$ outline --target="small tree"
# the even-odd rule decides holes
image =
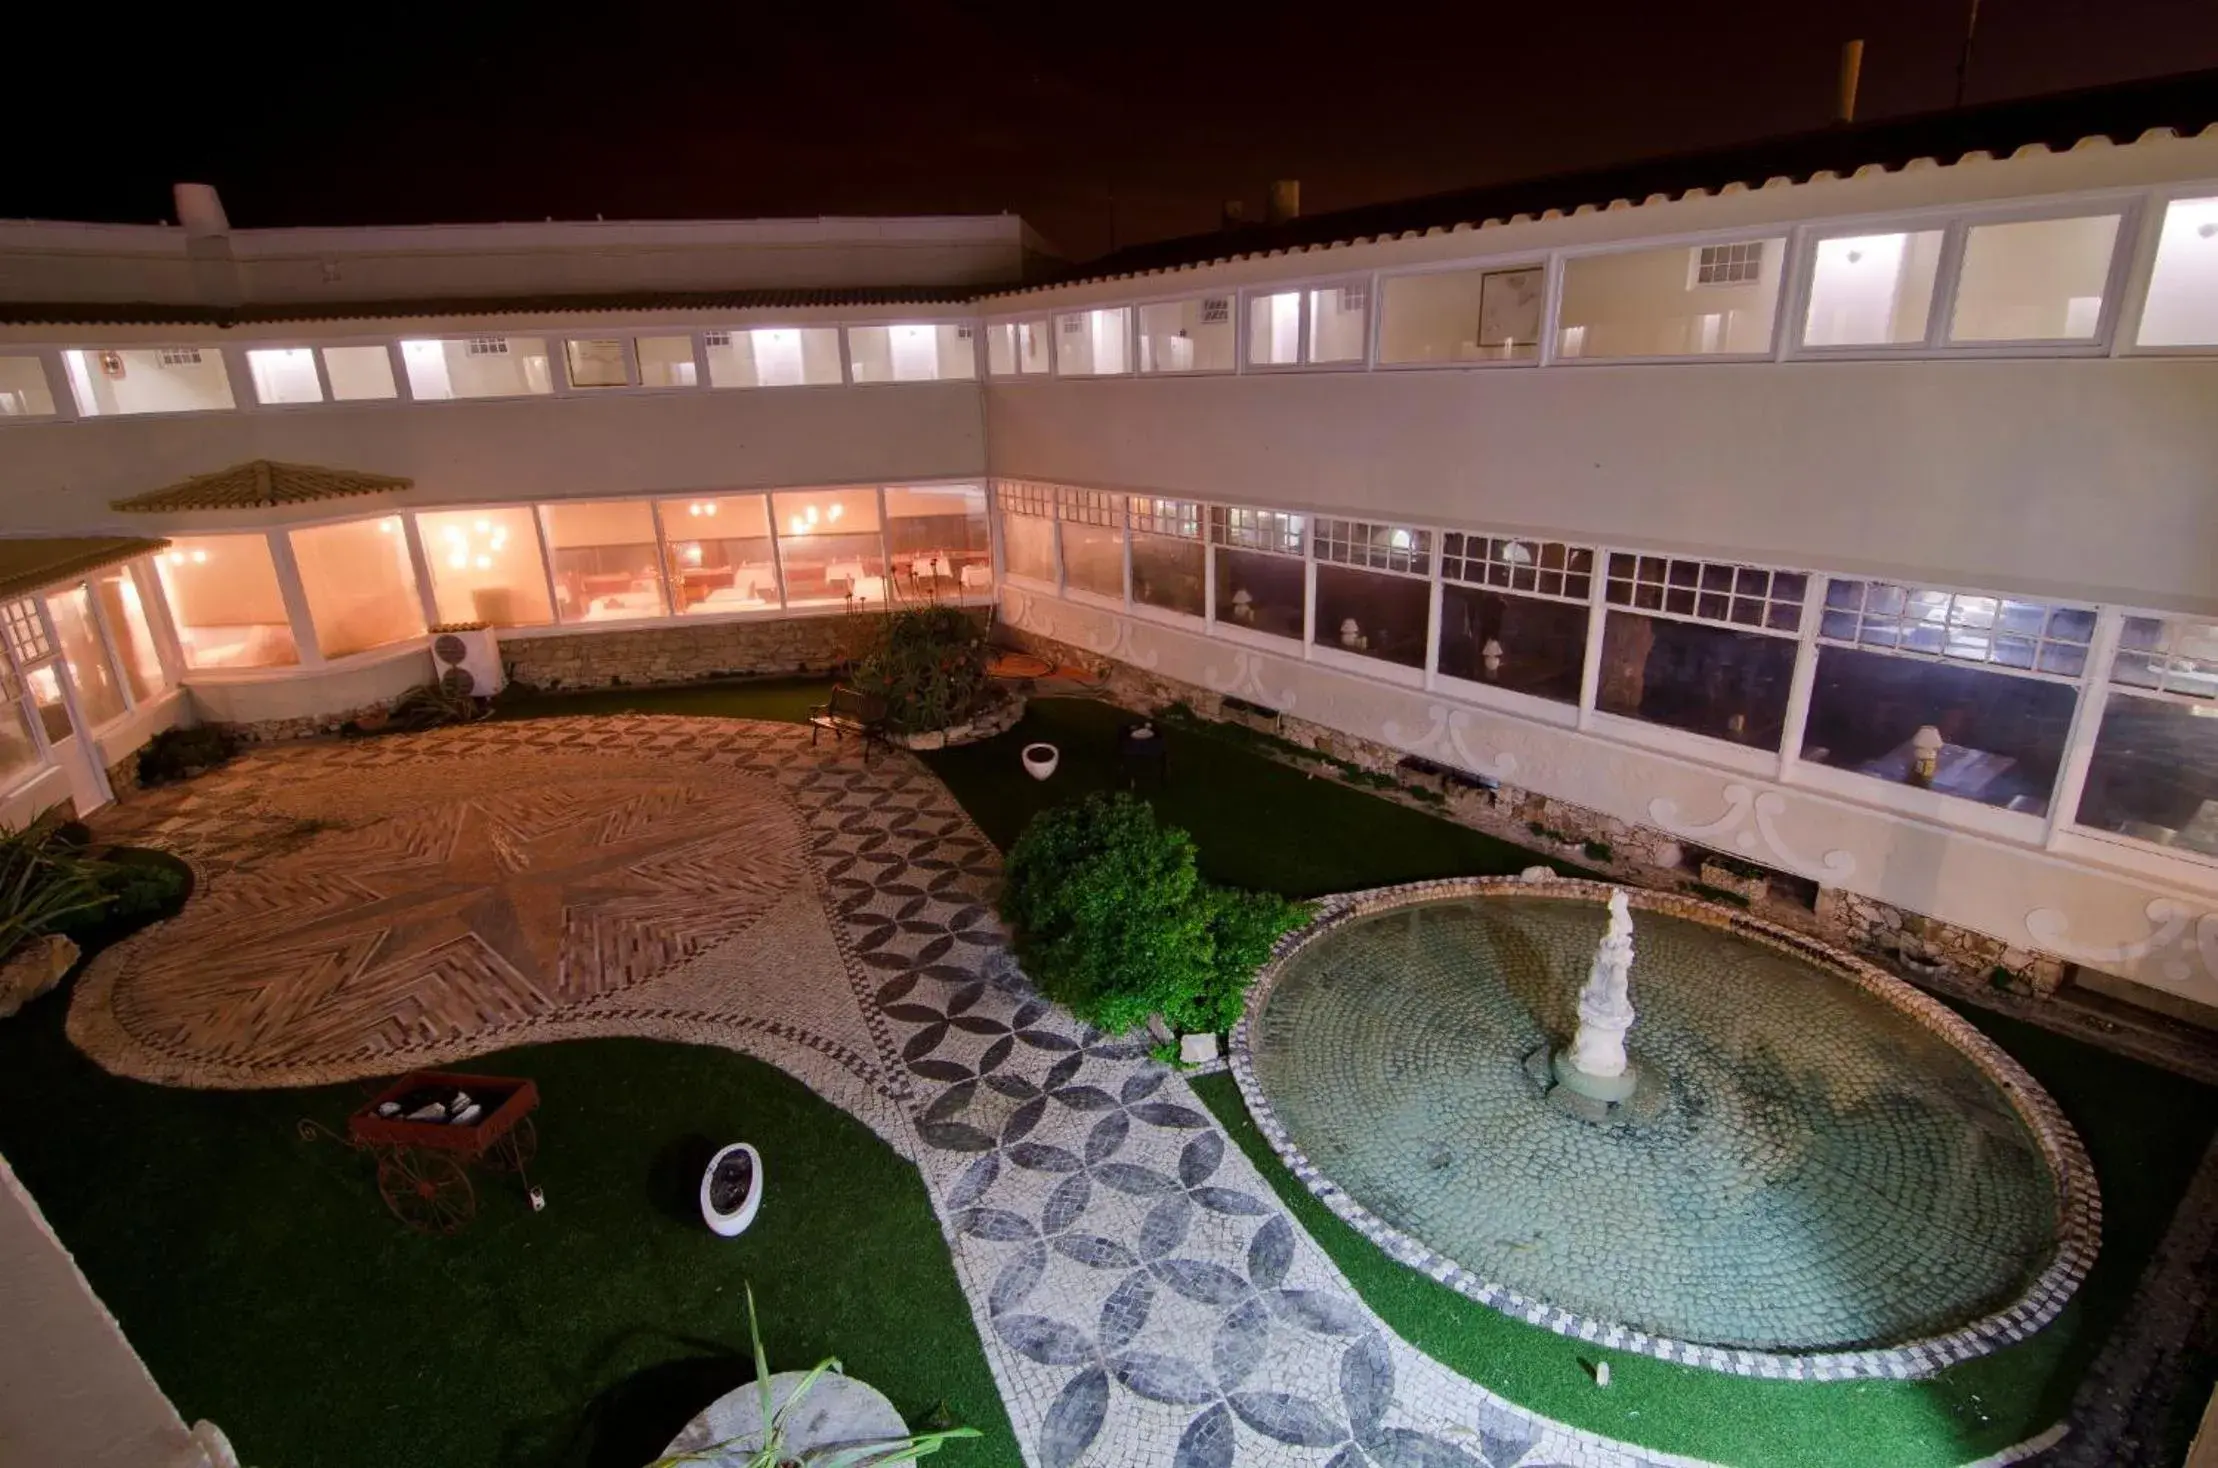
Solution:
[[[1113,1033],[1131,1030],[1157,1012],[1181,1032],[1220,1031],[1236,1022],[1247,987],[1278,937],[1303,919],[1303,907],[1279,896],[1212,887],[1198,876],[1192,839],[1182,830],[1158,825],[1150,805],[1130,794],[1100,794],[1043,812],[1031,822],[1009,853],[1001,910],[1016,929],[1019,958],[1043,993],[1065,1004],[1081,1018]]]
[[[891,725],[905,733],[943,729],[968,717],[985,700],[991,688],[987,670],[991,654],[982,630],[973,616],[957,606],[929,605],[874,618],[854,655],[850,684],[883,700]]]

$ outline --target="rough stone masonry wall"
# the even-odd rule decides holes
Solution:
[[[863,632],[845,612],[831,615],[657,626],[551,636],[504,634],[500,641],[501,656],[514,679],[544,689],[663,684],[737,675],[820,673],[842,662]]]
[[[1994,982],[2024,996],[2048,996],[2060,988],[2067,961],[1858,894],[1820,887],[1813,908],[1796,899],[1809,888],[1782,873],[1762,881],[1762,896],[1754,896],[1755,883],[1713,872],[1716,881],[1704,882],[1699,866],[1704,853],[1664,831],[1612,817],[1575,803],[1505,784],[1483,789],[1448,783],[1441,801],[1409,793],[1420,778],[1398,768],[1403,751],[1284,714],[1271,732],[1292,744],[1405,783],[1375,787],[1377,794],[1439,814],[1480,831],[1641,886],[1667,890],[1749,886],[1754,915],[1905,969],[1914,975],[1962,984]],[[1086,668],[1105,680],[1104,696],[1139,713],[1180,702],[1209,721],[1245,722],[1215,691],[1155,674],[1003,623],[996,638],[1061,664]]]

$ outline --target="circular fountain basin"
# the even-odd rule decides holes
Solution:
[[[1947,1009],[1871,966],[1740,914],[1670,894],[1635,893],[1629,1053],[1656,1090],[1638,1117],[1601,1124],[1545,1102],[1532,1060],[1572,1037],[1579,989],[1606,924],[1607,885],[1470,878],[1344,899],[1287,944],[1259,978],[1234,1042],[1234,1071],[1263,1129],[1299,1177],[1391,1254],[1479,1299],[1567,1334],[1716,1369],[1771,1376],[1917,1376],[2010,1342],[2052,1319],[2092,1262],[2100,1215],[2083,1150],[2052,1102],[2008,1056]]]

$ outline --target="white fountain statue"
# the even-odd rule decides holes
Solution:
[[[1633,956],[1632,921],[1625,891],[1618,889],[1609,898],[1609,921],[1578,999],[1579,1023],[1571,1047],[1555,1056],[1553,1068],[1556,1083],[1580,1095],[1605,1103],[1618,1103],[1631,1097],[1637,1088],[1638,1072],[1627,1056],[1624,1037],[1637,1016],[1629,998],[1629,972]]]

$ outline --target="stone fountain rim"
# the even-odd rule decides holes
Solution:
[[[1577,1340],[1734,1375],[1790,1380],[1917,1379],[2025,1340],[2054,1320],[2091,1270],[2100,1244],[2101,1208],[2096,1178],[2083,1145],[2057,1104],[2018,1062],[1966,1020],[1917,988],[1855,955],[1746,913],[1686,895],[1573,878],[1465,877],[1401,884],[1322,898],[1312,921],[1282,938],[1257,976],[1230,1039],[1230,1067],[1250,1113],[1280,1159],[1311,1193],[1395,1260],[1495,1309]],[[1287,1132],[1255,1074],[1250,1028],[1296,953],[1350,922],[1417,904],[1472,898],[1554,898],[1603,904],[1620,889],[1633,909],[1695,921],[1818,965],[1940,1036],[1968,1059],[2008,1101],[2049,1167],[2056,1203],[2054,1250],[2031,1284],[2010,1304],[1943,1333],[1882,1347],[1800,1353],[1717,1346],[1682,1340],[1568,1310],[1483,1278],[1367,1210],[1306,1157]]]

